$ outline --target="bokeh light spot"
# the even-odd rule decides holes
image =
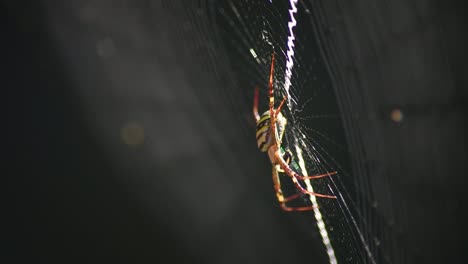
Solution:
[[[395,109],[391,111],[390,118],[395,122],[401,122],[403,119],[403,114],[401,110],[399,109]]]

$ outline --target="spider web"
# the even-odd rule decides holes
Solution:
[[[218,34],[230,51],[234,70],[241,72],[240,82],[246,84],[247,95],[253,94],[253,87],[257,86],[261,88],[260,98],[264,98],[260,103],[260,113],[267,109],[268,87],[268,78],[272,52],[276,52],[274,82],[276,106],[284,95],[288,95],[288,102],[282,113],[289,119],[282,145],[292,151],[302,170],[302,175],[311,175],[337,171],[337,175],[322,179],[304,182],[303,186],[314,192],[337,195],[337,199],[327,199],[304,195],[297,203],[318,205],[311,215],[311,228],[316,228],[319,233],[330,263],[373,263],[388,262],[387,254],[380,246],[383,240],[381,221],[371,213],[375,206],[369,201],[370,191],[367,178],[357,173],[351,173],[349,158],[340,112],[330,76],[323,61],[315,32],[315,9],[307,2],[265,0],[247,1],[229,1],[212,5],[214,24],[221,25],[217,30]],[[246,109],[251,109],[250,98],[245,100]],[[293,187],[286,185],[287,192],[295,192]]]

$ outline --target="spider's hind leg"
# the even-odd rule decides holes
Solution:
[[[301,197],[304,194],[300,192],[287,197],[284,196],[283,192],[282,192],[280,179],[277,168],[280,165],[276,165],[278,166],[273,167],[273,171],[272,173],[273,177],[274,187],[276,193],[277,199],[280,205],[282,210],[285,211],[291,212],[292,211],[308,211],[314,209],[318,207],[312,206],[306,206],[292,207],[287,205],[287,203],[291,201]]]
[[[287,149],[284,151],[283,158],[288,166],[289,165],[290,165],[292,161],[293,156],[292,152],[288,149]],[[285,172],[278,164],[277,167],[277,171],[283,173]]]

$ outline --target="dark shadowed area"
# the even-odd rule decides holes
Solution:
[[[226,7],[214,1],[190,1],[185,6],[178,1],[37,1],[31,5],[7,4],[7,29],[2,48],[6,73],[7,153],[12,159],[7,173],[9,218],[6,253],[17,263],[31,261],[73,263],[112,261],[127,263],[320,263],[331,263],[311,213],[287,213],[280,210],[272,187],[270,163],[265,154],[258,151],[255,140],[255,124],[251,117],[252,87],[249,81],[252,71],[241,67],[244,57],[238,57],[234,48],[240,39],[219,38],[218,31],[230,32],[232,25],[216,23],[220,10],[232,8],[233,1],[226,1]],[[345,154],[334,156],[343,164],[349,164],[349,174],[342,176],[342,183],[351,192],[345,196],[362,234],[337,224],[335,232],[329,230],[339,263],[463,263],[467,260],[465,202],[467,167],[467,143],[468,63],[465,7],[453,1],[360,1],[299,1],[299,11],[308,10],[301,18],[312,26],[297,30],[309,36],[315,52],[323,63],[319,75],[329,82],[341,123],[330,128],[330,134],[347,142]],[[247,7],[258,1],[243,1],[246,12],[255,12]],[[287,5],[274,0],[275,8],[287,10]],[[333,227],[340,210],[327,220]]]

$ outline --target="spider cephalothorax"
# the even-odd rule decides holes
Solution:
[[[320,194],[309,191],[303,188],[298,180],[315,179],[330,176],[338,172],[332,172],[318,175],[308,176],[301,176],[289,167],[292,157],[291,152],[284,150],[281,145],[287,122],[287,120],[280,111],[286,100],[285,96],[277,109],[274,108],[273,76],[275,57],[273,53],[270,72],[269,85],[269,109],[260,116],[258,110],[259,91],[256,87],[254,97],[253,112],[257,127],[256,130],[257,145],[261,152],[267,152],[273,167],[273,180],[276,193],[282,209],[286,211],[304,211],[316,208],[312,206],[294,207],[288,207],[286,204],[287,202],[297,198],[302,194],[307,194],[327,198],[336,198],[336,196]],[[280,180],[278,172],[284,173],[291,178],[300,193],[288,197],[284,197],[281,188]]]

